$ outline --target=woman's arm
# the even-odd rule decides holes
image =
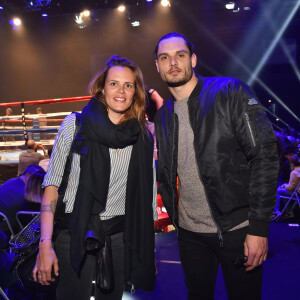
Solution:
[[[55,253],[52,247],[52,239],[54,219],[54,215],[58,198],[58,188],[55,186],[47,186],[45,190],[41,205],[41,234],[39,246],[39,252],[37,257],[36,264],[33,271],[33,277],[35,281],[37,281],[43,285],[48,285],[56,279],[51,277],[52,267],[54,270],[54,274],[58,277],[58,261]]]

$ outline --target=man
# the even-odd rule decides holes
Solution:
[[[0,212],[4,213],[8,219],[12,227],[15,234],[21,229],[18,225],[16,219],[16,212],[23,210],[35,210],[32,208],[36,208],[36,205],[26,201],[24,195],[25,189],[25,185],[28,180],[30,175],[38,171],[44,171],[41,167],[37,165],[32,165],[27,167],[24,172],[20,177],[12,178],[8,180],[0,186]],[[9,237],[10,234],[8,228],[6,224],[1,223],[0,230],[4,231]]]
[[[192,71],[198,61],[191,43],[185,36],[171,32],[160,39],[155,50],[156,66],[161,78],[167,84],[172,96],[161,108],[156,115],[155,125],[158,147],[158,172],[159,190],[170,218],[178,231],[179,250],[188,290],[188,299],[214,299],[214,289],[218,265],[221,264],[228,293],[230,299],[260,299],[262,274],[262,263],[266,260],[268,247],[267,237],[276,197],[276,182],[278,171],[278,161],[275,135],[262,107],[250,87],[233,78],[209,78],[198,76]],[[179,201],[177,191],[176,180],[177,174],[179,181]]]
[[[38,144],[33,140],[29,140],[27,143],[27,151],[23,152],[19,155],[18,175],[19,177],[29,165],[34,164],[39,164],[40,161],[48,157],[46,150],[42,144]],[[44,156],[37,152],[37,147],[39,147],[43,150]]]

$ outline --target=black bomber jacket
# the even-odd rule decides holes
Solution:
[[[198,83],[191,94],[188,101],[188,108],[191,126],[194,133],[194,149],[200,178],[204,186],[212,216],[218,228],[219,234],[227,231],[248,219],[250,224],[248,233],[257,236],[268,236],[269,226],[276,200],[276,194],[278,170],[278,160],[276,140],[271,124],[267,117],[264,109],[250,87],[237,79],[216,77],[204,77],[198,76]],[[174,111],[174,98],[170,98],[158,111],[155,118],[155,125],[158,153],[158,165],[157,174],[159,185],[159,191],[170,218],[177,228],[178,222],[178,198],[176,181],[177,177],[178,145],[178,118]]]

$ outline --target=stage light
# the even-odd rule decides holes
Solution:
[[[18,26],[20,26],[22,24],[21,19],[17,18],[14,18],[13,21],[13,25]]]
[[[90,12],[89,10],[84,10],[81,14],[85,17],[89,17],[91,13]]]
[[[251,8],[247,6],[248,7],[244,7],[244,10],[247,11],[251,10]]]
[[[33,2],[31,0],[30,5],[33,6]]]
[[[166,0],[162,0],[161,3],[162,6],[165,7],[170,6],[170,1]]]
[[[251,76],[247,82],[248,85],[252,85],[253,83],[256,79],[263,68],[266,62],[269,58],[275,48],[280,40],[286,29],[290,23],[300,6],[300,1],[296,2],[292,10],[288,13],[287,17],[284,22],[281,26],[280,30],[277,32],[275,37],[272,41],[272,42],[268,48],[267,51],[265,51],[263,56],[257,65],[254,71],[255,72],[252,72]],[[299,120],[298,116],[296,120]]]
[[[276,120],[278,123],[280,119],[278,118],[276,118]]]
[[[152,0],[146,0],[146,2],[152,2]]]
[[[0,10],[3,10],[3,8],[4,7],[0,6]]]
[[[140,26],[140,22],[139,21],[135,21],[130,24],[134,27],[136,27]]]
[[[42,14],[42,17],[47,17],[48,15],[49,14],[44,14],[46,13]]]
[[[81,15],[76,15],[75,18],[75,22],[78,24],[82,24],[83,23],[83,19]]]
[[[124,5],[120,5],[118,8],[118,9],[120,12],[124,12],[126,8]]]
[[[268,100],[269,103],[273,102],[271,101],[273,100]]]
[[[230,2],[225,5],[226,9],[230,10],[234,9],[235,3],[234,2]]]
[[[235,12],[239,12],[240,10],[239,6],[237,9],[234,9],[231,11]]]

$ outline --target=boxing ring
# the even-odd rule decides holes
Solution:
[[[0,103],[0,108],[2,111],[8,108],[14,108],[14,114],[17,110],[17,114],[13,115],[0,116],[0,184],[1,184],[8,179],[17,176],[17,171],[20,153],[26,150],[26,142],[31,139],[38,143],[43,144],[46,149],[50,146],[54,144],[55,138],[59,128],[65,116],[66,116],[74,111],[80,112],[80,110],[74,110],[74,103],[87,101],[90,100],[91,96],[82,96],[78,97],[58,98],[52,99],[36,100],[20,102]],[[42,105],[44,110],[48,110],[47,107],[52,104],[58,104],[55,108],[60,108],[60,104],[65,104],[61,111],[48,113],[31,113]],[[37,150],[42,154],[41,150]]]

